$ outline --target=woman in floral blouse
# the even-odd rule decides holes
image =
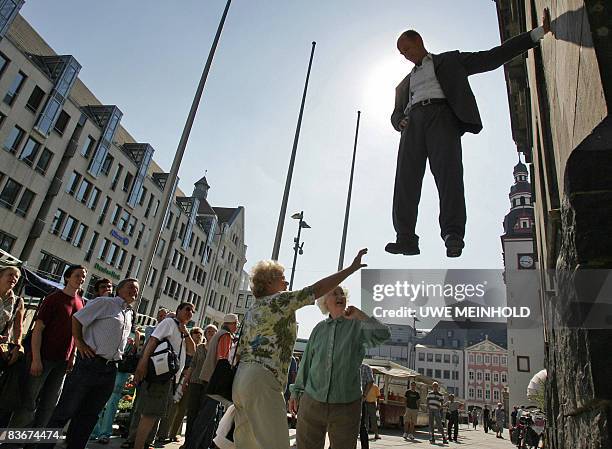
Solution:
[[[348,268],[331,275],[302,290],[286,292],[288,284],[285,279],[283,266],[274,261],[262,261],[256,264],[251,273],[251,288],[256,299],[252,307],[245,316],[238,351],[240,363],[233,385],[232,395],[236,411],[234,438],[236,446],[241,449],[289,449],[289,436],[284,395],[289,365],[297,335],[295,312],[303,306],[314,304],[316,298],[323,296],[334,289],[349,276],[366,265],[361,262],[362,257],[367,253],[367,249],[362,249]]]

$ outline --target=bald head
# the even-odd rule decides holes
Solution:
[[[424,46],[422,38],[420,34],[414,30],[407,30],[400,35],[397,41],[397,47],[399,52],[407,59],[415,64],[419,65],[424,57],[427,55],[427,51]]]

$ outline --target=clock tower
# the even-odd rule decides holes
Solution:
[[[531,314],[530,319],[538,323],[542,322],[537,284],[538,274],[536,252],[534,248],[534,207],[532,197],[532,190],[527,166],[519,160],[513,171],[514,181],[509,193],[510,209],[503,222],[504,233],[501,238],[505,271],[504,276],[507,293],[507,302],[509,307],[529,307]],[[525,326],[521,319],[509,318],[507,323],[508,341],[508,374],[509,410],[515,405],[534,405],[527,395],[527,387],[532,377],[544,367],[543,325]]]

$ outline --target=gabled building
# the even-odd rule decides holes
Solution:
[[[507,390],[508,379],[507,350],[491,341],[485,336],[484,340],[465,348],[465,365],[466,393],[465,410],[475,409],[482,410],[486,404],[491,409],[496,407],[498,402],[504,403],[504,394]]]

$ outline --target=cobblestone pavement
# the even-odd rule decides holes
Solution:
[[[429,444],[429,435],[427,428],[423,428],[416,432],[414,441],[408,441],[404,440],[400,431],[396,429],[383,429],[380,440],[374,440],[371,434],[370,449],[396,448],[404,448],[423,449],[441,447],[472,449],[510,449],[514,447],[509,440],[509,435],[507,429],[504,432],[504,439],[499,439],[495,437],[495,433],[491,432],[485,434],[481,427],[476,430],[471,429],[466,426],[461,426],[457,443],[453,442],[443,445],[441,436],[437,435],[435,444]],[[94,442],[90,442],[87,446],[88,449],[120,449],[120,445],[124,440],[121,438],[112,438],[110,444],[104,445]],[[165,444],[164,449],[179,449],[182,442]],[[295,430],[290,428],[290,442],[295,449]],[[325,449],[329,448],[328,442]],[[359,442],[356,447],[360,448]]]

